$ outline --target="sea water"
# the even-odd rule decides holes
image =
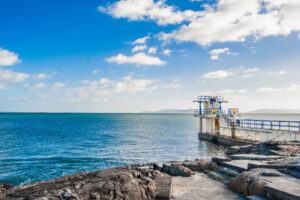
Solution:
[[[94,171],[102,169],[134,164],[138,164],[161,161],[184,160],[188,159],[193,160],[197,158],[206,158],[217,155],[223,155],[223,148],[210,143],[199,141],[197,134],[199,125],[198,119],[189,114],[68,114],[4,113],[0,113],[0,181],[8,181],[15,185],[22,185],[41,180],[47,180],[82,171]]]
[[[193,160],[197,158],[209,158],[213,156],[224,154],[224,148],[208,142],[198,140],[199,120],[190,114],[85,114],[67,113],[63,114],[47,113],[0,113],[0,182],[8,181],[15,185],[22,185],[41,180],[47,180],[82,171],[92,171],[121,166],[161,161],[184,160]],[[252,115],[243,115],[243,118],[254,119],[264,119],[300,121],[300,114],[278,115]]]

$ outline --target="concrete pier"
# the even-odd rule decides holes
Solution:
[[[239,143],[242,144],[271,141],[300,141],[300,121],[291,121],[269,120],[243,119],[238,108],[231,108],[225,109],[222,107],[224,103],[227,103],[222,96],[199,96],[196,101],[199,105],[199,109],[194,111],[194,116],[199,118],[199,138],[206,140],[224,144],[231,143],[235,145]]]

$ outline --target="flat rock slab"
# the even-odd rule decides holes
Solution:
[[[229,190],[221,183],[217,181],[210,179],[207,175],[200,173],[196,173],[196,174],[190,177],[173,177],[172,180],[172,186],[171,193],[172,199],[181,200],[204,200],[202,199],[209,200],[222,199],[231,200],[244,199],[244,198],[237,194]]]
[[[265,179],[269,181],[270,183],[267,184],[264,188],[268,193],[275,197],[279,199],[295,200],[299,200],[300,198],[300,180],[298,179],[293,178],[285,176],[281,177],[266,177]]]
[[[240,172],[247,171],[248,169],[248,164],[250,163],[259,165],[257,164],[263,164],[262,161],[252,160],[233,160],[228,162],[223,162],[222,165],[229,168],[236,170]]]
[[[285,158],[283,156],[271,155],[266,155],[250,154],[233,154],[235,155],[230,155],[229,158],[235,160],[272,160]]]

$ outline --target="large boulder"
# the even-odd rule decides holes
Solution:
[[[217,165],[216,164],[215,162],[212,162],[208,160],[197,160],[195,161],[190,161],[184,162],[181,164],[185,167],[189,168],[191,170],[201,172],[210,171],[215,169]]]
[[[187,177],[191,176],[195,174],[193,171],[188,168],[183,166],[181,162],[174,162],[172,163],[164,163],[161,171],[166,173],[172,176],[182,176]]]
[[[162,199],[168,199],[170,196],[171,178],[170,176],[159,171],[147,168],[131,167],[122,167],[120,168],[108,169],[90,173],[83,172],[74,174],[64,177],[47,181],[43,181],[11,189],[8,192],[2,193],[2,199],[22,199],[55,200],[64,199],[77,200],[81,199],[108,200],[129,200],[133,199],[142,200],[152,200],[157,198]]]
[[[283,175],[276,170],[272,169],[270,169],[257,168],[249,171],[246,171],[231,179],[228,184],[228,188],[233,190],[246,196],[253,195],[267,196],[265,191],[264,186],[268,184],[269,182],[266,177],[276,177],[281,176]]]

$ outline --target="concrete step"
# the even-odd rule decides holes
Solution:
[[[249,163],[256,164],[261,164],[262,162],[263,161],[251,160],[231,160],[233,161],[226,162],[222,162],[222,164],[221,165],[228,168],[236,170],[239,172],[247,171],[248,169],[248,165]]]
[[[299,200],[300,198],[300,180],[286,176],[287,177],[269,177],[266,179],[270,182],[268,184],[264,186],[264,190],[266,191],[268,196],[275,199],[294,200]]]
[[[196,173],[194,176],[186,177],[176,176],[172,178],[172,188],[171,192],[172,200],[214,200],[218,199],[223,200],[237,200],[244,199],[238,194],[234,192],[229,190],[225,185],[208,177],[205,173]]]
[[[257,195],[253,195],[252,196],[248,196],[247,195],[246,200],[269,200],[267,198]]]
[[[214,171],[209,171],[211,172],[207,173],[208,174],[206,175],[214,180],[227,184],[229,181],[231,177],[228,176],[224,174],[222,174],[218,172]]]
[[[233,154],[235,155],[230,155],[229,158],[233,160],[272,160],[285,158],[284,156],[270,155],[266,155],[250,154]]]
[[[221,166],[217,166],[215,170],[230,177],[234,177],[238,175],[240,173],[236,170],[225,167]]]
[[[287,174],[295,178],[296,178],[300,179],[300,172],[298,171],[287,169],[279,169],[280,172]]]

